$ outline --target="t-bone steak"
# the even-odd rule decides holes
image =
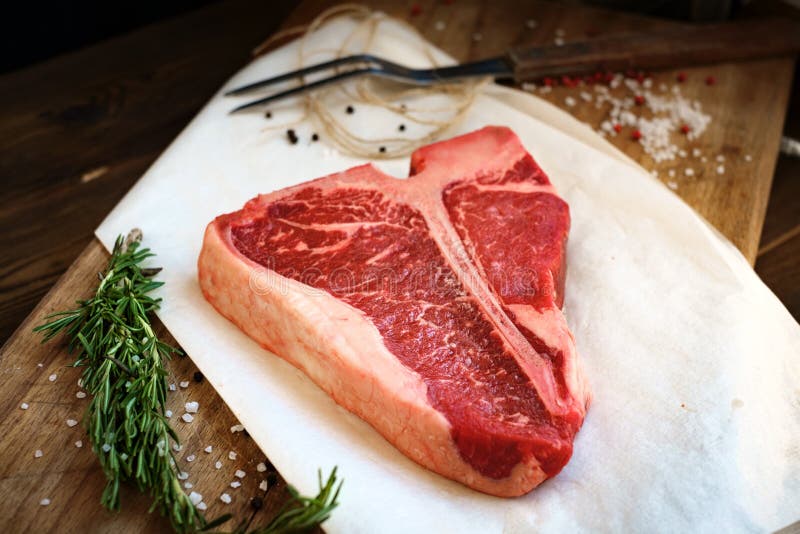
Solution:
[[[218,217],[207,227],[198,266],[201,289],[212,306],[260,344],[300,369],[339,404],[361,417],[408,457],[431,470],[483,492],[499,496],[521,496],[562,469],[571,456],[573,440],[584,419],[590,395],[578,362],[574,342],[561,310],[564,296],[566,242],[570,223],[569,209],[511,129],[488,127],[466,135],[420,148],[412,155],[409,179],[396,179],[367,164],[252,199],[239,211]]]

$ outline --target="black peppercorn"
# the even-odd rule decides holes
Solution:
[[[265,114],[265,116],[267,119],[271,119],[272,118],[272,114],[271,111],[267,111]]]
[[[268,474],[266,480],[267,480],[268,486],[268,487],[272,487],[277,481],[277,474],[273,472],[269,473]]]
[[[315,142],[319,140],[319,135],[317,133],[313,133],[311,139],[314,143]]]
[[[381,146],[380,148],[379,146],[379,151],[380,153],[384,153],[386,152],[386,148],[385,146]]]
[[[262,508],[263,506],[263,500],[259,497],[254,497],[250,500],[250,504],[253,509],[258,510]]]
[[[289,129],[288,131],[287,129],[287,135],[288,139],[291,144],[295,144],[298,142],[298,138],[294,130],[293,129]]]
[[[355,111],[353,106],[352,105],[348,105],[346,108],[346,112],[349,114],[353,114],[354,112]]]
[[[196,371],[193,375],[193,377],[194,381],[198,383],[202,382],[204,377],[202,373],[200,371]]]
[[[398,130],[402,132],[403,130],[404,132],[406,128],[404,124],[400,124],[398,128]]]

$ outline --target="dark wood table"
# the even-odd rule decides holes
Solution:
[[[303,20],[317,12],[322,2],[307,1],[296,11],[290,3],[230,0],[138,30],[127,35],[0,77],[0,100],[4,106],[0,126],[0,343],[5,341],[82,251],[91,250],[102,263],[102,251],[86,248],[93,240],[93,229],[187,123],[216,89],[249,59],[251,50],[281,25]],[[147,498],[125,494],[127,515],[122,520],[101,510],[98,503],[103,478],[86,448],[83,455],[68,461],[52,460],[54,469],[45,475],[21,474],[18,482],[9,480],[8,469],[0,463],[0,493],[10,500],[0,508],[17,506],[13,519],[20,529],[94,528],[132,531],[163,529],[162,520],[139,512],[146,510]],[[800,158],[779,157],[759,250],[755,256],[757,272],[798,318],[800,308]],[[79,520],[68,516],[32,519],[16,497],[7,497],[15,485],[59,484],[62,479],[77,483],[69,470],[80,470],[80,483],[94,489],[75,493],[71,505],[82,506]],[[236,421],[207,383],[198,385],[211,398],[216,419],[209,427],[226,429]],[[800,87],[795,77],[785,133],[800,138]],[[227,447],[236,448],[252,463],[260,461],[258,449],[251,440],[223,435]],[[22,424],[12,394],[0,398],[0,425]],[[0,442],[0,457],[29,452],[23,436],[19,439]],[[255,523],[261,523],[286,497],[281,484]],[[12,383],[20,391],[35,388],[42,378],[26,368],[24,378]],[[36,356],[49,365],[66,359],[56,345]],[[193,365],[188,357],[174,363],[174,376],[191,376]],[[205,428],[188,437],[197,444],[211,442]],[[62,392],[42,393],[42,403],[59,404]],[[247,502],[232,511],[240,518],[248,514]],[[491,15],[486,2],[471,2]],[[408,13],[407,4],[397,4],[396,12]],[[0,353],[4,370],[12,364]],[[67,305],[65,298],[51,305]],[[67,376],[73,385],[77,373]],[[432,26],[436,20],[420,22]]]

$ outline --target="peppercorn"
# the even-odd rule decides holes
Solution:
[[[311,137],[312,142],[315,142],[319,140],[319,135],[317,133],[313,133]]]
[[[193,378],[195,382],[200,383],[203,381],[204,376],[203,376],[202,372],[198,371],[197,371],[193,374]]]
[[[265,116],[267,119],[271,119],[272,118],[272,114],[271,111],[267,111],[265,114]]]
[[[353,114],[354,112],[355,111],[353,106],[352,105],[348,105],[346,108],[346,112],[349,114]]]
[[[379,151],[380,153],[384,153],[386,152],[386,148],[385,146],[381,146],[380,148],[379,146]]]
[[[252,508],[256,510],[260,510],[263,506],[263,500],[259,497],[253,497],[250,501],[250,505]]]
[[[298,138],[294,130],[290,129],[286,131],[289,142],[292,144],[296,144],[298,142]]]
[[[398,130],[402,132],[403,130],[404,132],[406,128],[404,124],[400,124],[398,127]]]
[[[277,481],[277,474],[274,472],[269,472],[266,479],[268,484],[268,487],[272,487]]]

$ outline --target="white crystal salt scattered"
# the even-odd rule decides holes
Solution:
[[[691,168],[687,168],[684,170],[684,174],[687,176],[693,176],[694,174],[694,170]]]
[[[554,40],[554,44],[557,46],[563,46],[565,41],[564,40],[564,39],[560,37],[556,37]]]
[[[263,479],[259,485],[259,489],[262,491],[267,491],[268,487],[268,481]]]
[[[565,104],[569,107],[574,107],[576,103],[576,99],[570,96],[567,96],[565,99]]]
[[[81,399],[85,398],[87,396],[86,392],[82,391],[77,391],[76,394],[76,398]]]
[[[43,363],[39,363],[38,362],[37,367],[42,368],[44,366]]]
[[[172,447],[174,451],[178,452],[182,450],[182,445],[181,445],[177,443],[173,443]]]
[[[189,494],[189,498],[193,505],[197,505],[203,500],[202,495],[196,492],[193,491]]]
[[[220,499],[222,502],[227,504],[231,503],[232,500],[229,494],[225,493],[223,493],[220,497]]]
[[[193,488],[193,484],[192,483],[187,481],[187,482],[184,483],[184,488],[187,489],[191,489]]]
[[[176,384],[172,383],[170,383],[168,387],[170,391],[176,391],[177,389],[177,388]]]
[[[701,154],[701,152],[699,148],[693,148],[692,153],[693,156],[695,157],[699,157]]]
[[[43,456],[43,451],[37,449],[34,453],[34,457],[37,458],[39,458]]]
[[[46,506],[50,505],[51,501],[49,498],[44,498],[40,500],[39,504],[42,506]]]
[[[221,469],[222,465],[223,465],[221,461],[218,461],[215,463],[215,467],[217,470]]]
[[[184,413],[181,417],[182,420],[187,423],[191,423],[192,422],[194,418],[191,414],[188,413]]]
[[[246,473],[242,470],[237,470],[236,469],[235,474],[236,477],[241,479],[245,477],[246,475]]]
[[[171,410],[166,410],[165,413],[165,417],[170,418],[172,417],[173,413]]]
[[[189,381],[181,381],[179,384],[181,388],[188,388],[189,384]]]
[[[104,445],[103,443],[102,450],[105,452],[109,452],[111,449],[112,448],[110,444],[106,443]]]
[[[668,187],[673,190],[677,190],[678,189],[678,185],[676,182],[672,181],[668,181],[667,184]]]
[[[185,408],[186,412],[191,413],[197,413],[197,412],[199,408],[199,403],[195,401],[193,401],[185,403]]]
[[[186,457],[186,459],[187,462],[193,462],[196,458],[197,457],[193,454],[190,455]]]
[[[196,505],[196,508],[201,511],[203,511],[207,510],[207,504],[204,502],[202,501]]]
[[[230,432],[232,433],[243,432],[245,428],[242,424],[237,424],[230,427]]]
[[[725,158],[723,154],[722,156],[721,154],[716,156],[716,161],[721,163],[724,162]]]
[[[750,156],[749,154],[744,156],[745,161],[749,162],[753,160],[752,159],[751,154]]]
[[[82,440],[77,440],[74,444],[76,448],[82,448],[83,445]]]
[[[258,464],[256,468],[258,472],[265,472],[267,469],[266,464],[262,462]]]
[[[435,28],[437,31],[441,31],[445,29],[446,27],[446,23],[443,21],[437,21],[435,24]]]
[[[51,374],[48,378],[49,381],[52,382],[56,381],[57,377],[57,374],[53,373],[55,374]]]
[[[230,451],[228,454],[228,458],[231,460],[236,460],[237,456],[237,453],[233,451]]]
[[[178,479],[180,480],[184,480],[188,479],[189,475],[187,472],[183,471],[181,471],[177,476]]]
[[[237,481],[234,481],[230,483],[230,487],[235,489],[241,486],[241,482]]]
[[[668,176],[670,177],[674,177],[675,175],[675,171],[674,169],[670,169],[668,172]]]
[[[591,94],[585,91],[580,92],[580,96],[584,101],[589,102],[593,100],[593,98]]]
[[[681,149],[678,152],[678,156],[682,158],[684,158],[687,156],[687,152],[685,150]]]
[[[213,447],[210,445],[204,448],[204,452],[209,453],[211,453],[213,451]]]
[[[68,427],[73,427],[77,425],[78,423],[78,421],[73,419],[68,419],[67,418],[66,423]]]
[[[20,409],[25,410],[27,410],[29,407],[28,403],[23,402],[23,403],[20,404]]]
[[[722,173],[723,175],[725,171],[725,167],[723,165],[719,165],[716,169],[716,172],[721,175]]]

